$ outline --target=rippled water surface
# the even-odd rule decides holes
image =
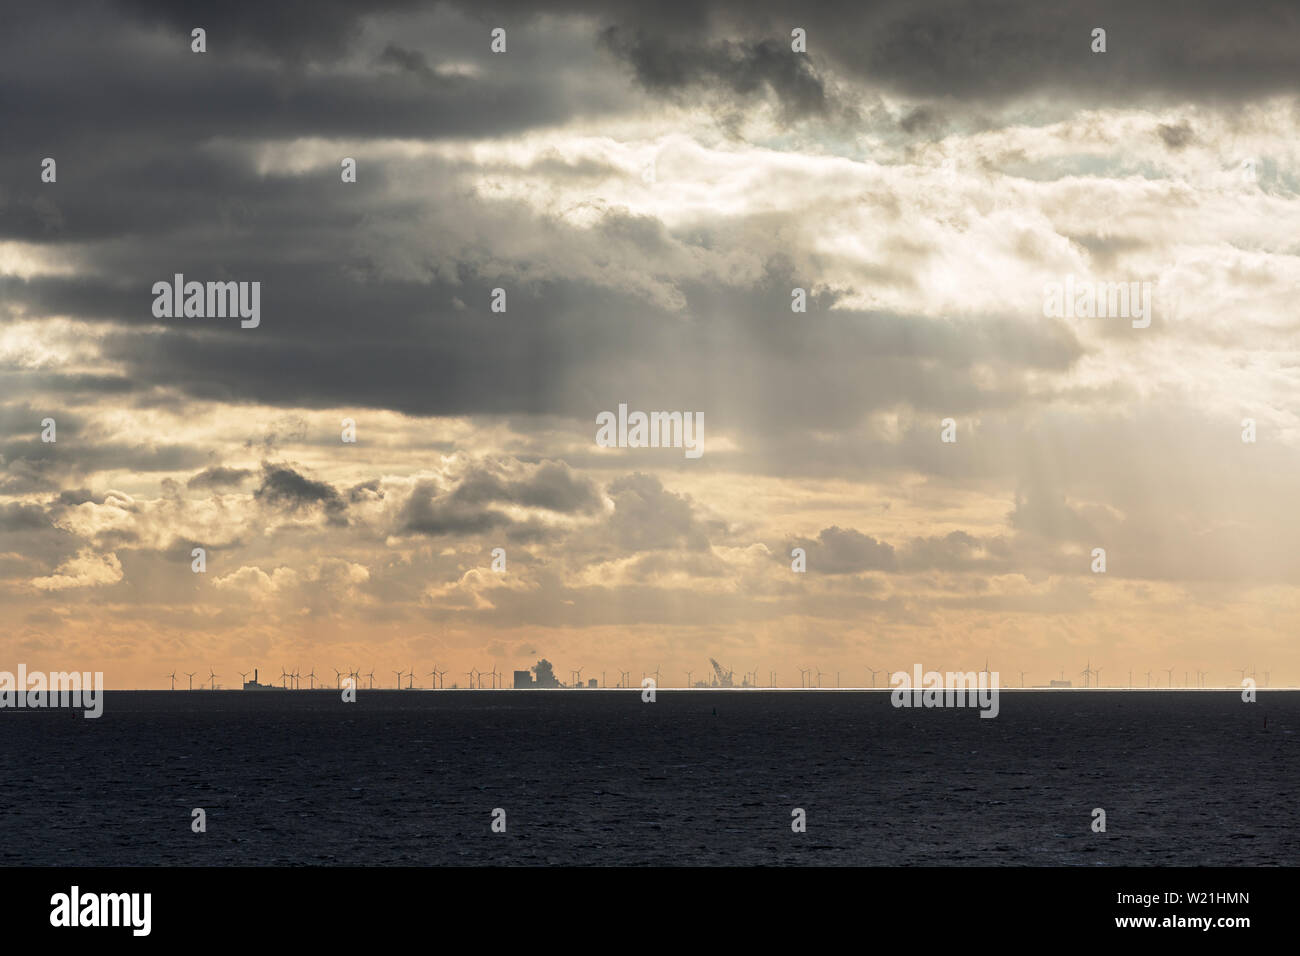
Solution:
[[[887,694],[866,692],[660,691],[654,704],[620,691],[364,691],[348,705],[334,692],[110,692],[98,721],[65,711],[0,710],[0,859],[7,863],[107,865],[192,864],[1175,864],[1271,865],[1300,863],[1300,692],[1264,691],[1255,705],[1230,692],[1003,692],[997,719],[980,719],[976,710],[895,710]],[[207,833],[191,833],[191,810],[206,809]],[[791,810],[806,810],[807,833],[791,832]],[[490,832],[493,808],[506,810],[506,833]],[[1094,807],[1107,811],[1107,832],[1090,830]]]

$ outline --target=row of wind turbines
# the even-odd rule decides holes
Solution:
[[[494,665],[490,671],[473,668],[466,673],[469,689],[501,689],[504,676]],[[842,671],[824,672],[818,667],[799,668],[801,689],[823,688],[823,679],[834,673],[836,688],[841,686]],[[282,668],[279,679],[283,689],[300,690],[303,678],[309,681],[309,690],[315,690],[318,678],[313,669],[305,675],[296,668],[292,671]],[[358,668],[343,670],[334,667],[337,689],[341,689],[344,678],[352,681],[351,686],[359,688],[364,677],[370,690],[374,688],[375,674],[373,669],[363,674]],[[1090,659],[1078,676],[1083,678],[1085,688],[1101,686],[1102,667],[1092,667]],[[396,676],[395,689],[416,689],[414,666],[407,669],[390,671]],[[1142,672],[1147,679],[1146,688],[1159,687],[1159,682],[1152,683],[1153,674],[1164,672],[1167,676],[1165,687],[1174,688],[1175,666]],[[432,678],[429,689],[445,689],[445,676],[449,671],[435,667],[424,676]],[[218,674],[210,666],[208,677],[200,681],[199,689],[216,690]],[[619,669],[616,688],[632,688],[632,671]],[[864,669],[871,675],[871,687],[875,689],[878,675],[889,675],[892,671],[868,666]],[[744,673],[742,686],[758,687],[758,669]],[[1243,682],[1248,673],[1258,683],[1256,666],[1234,668]],[[1210,671],[1197,669],[1195,687],[1207,687]],[[583,667],[569,670],[573,687],[580,687]],[[660,686],[661,670],[657,667],[653,672],[643,672],[642,681],[653,674],[656,686]],[[195,690],[193,678],[202,672],[184,672],[190,691]],[[685,671],[687,688],[698,686],[691,681],[696,671]],[[777,687],[777,671],[769,671],[769,687]],[[1191,671],[1184,670],[1183,688],[1191,687]],[[163,676],[171,680],[171,691],[176,689],[177,671]],[[1262,687],[1269,687],[1270,671],[1265,670]],[[1019,674],[1022,689],[1028,671],[1021,670]],[[242,687],[251,672],[240,672]],[[606,687],[606,672],[602,670],[600,687]],[[1128,687],[1133,688],[1133,673],[1130,669]],[[983,672],[989,673],[987,661]],[[1060,678],[1064,684],[1064,671]]]
[[[1101,667],[1093,668],[1089,660],[1079,675],[1084,678],[1084,687],[1101,687]],[[1176,667],[1166,667],[1156,671],[1148,670],[1144,672],[1147,688],[1159,687],[1158,677],[1156,684],[1152,684],[1153,673],[1157,674],[1163,671],[1167,676],[1165,687],[1173,689]],[[1243,667],[1231,668],[1239,673],[1239,683],[1244,681],[1248,673],[1253,681],[1258,682],[1258,673],[1253,663],[1249,668]],[[1199,688],[1210,686],[1207,681],[1211,672],[1195,668],[1195,686]],[[1191,688],[1191,671],[1184,670],[1183,688]],[[1270,671],[1264,670],[1263,687],[1269,687]],[[1128,687],[1133,687],[1133,670],[1128,671]],[[1023,687],[1023,677],[1026,672],[1021,672],[1021,679]]]
[[[209,689],[217,689],[216,678],[220,676],[215,671],[210,668],[210,673],[209,678],[211,682]],[[177,678],[176,672],[174,670],[163,677],[169,678],[171,682],[171,688],[174,692]],[[188,678],[189,684],[188,690],[194,690],[193,681],[193,677],[201,672],[185,672],[185,676]],[[200,689],[203,689],[204,682],[200,681]]]
[[[499,689],[504,676],[494,665],[491,671],[481,671],[476,669],[466,672],[472,689]],[[309,681],[309,690],[317,690],[316,683],[320,679],[313,669],[304,675],[296,668],[291,671],[282,667],[279,679],[283,689],[300,690],[303,678]],[[358,667],[344,670],[333,668],[336,676],[336,689],[341,689],[343,679],[349,679],[353,687],[361,688],[363,679],[367,680],[369,690],[375,687],[375,673],[373,669],[363,674]],[[413,682],[416,675],[413,667],[403,670],[390,671],[396,676],[396,689],[417,689]],[[424,676],[432,678],[429,689],[444,689],[447,670],[435,667]],[[208,678],[200,681],[199,689],[217,690],[219,686],[216,682],[219,675],[210,666]],[[182,672],[188,680],[188,690],[194,690],[193,677],[202,672]],[[173,671],[163,676],[171,681],[171,690],[176,690],[177,672]],[[251,672],[240,672],[242,688]],[[327,688],[327,682],[321,681],[321,688]],[[424,689],[422,684],[418,689]]]

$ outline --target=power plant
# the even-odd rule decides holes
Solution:
[[[255,667],[253,680],[244,682],[242,686],[245,691],[268,691],[281,690],[285,688],[278,688],[273,685],[258,683],[258,671]]]

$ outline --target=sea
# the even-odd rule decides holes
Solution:
[[[895,708],[886,691],[661,690],[647,703],[636,690],[366,690],[350,703],[337,691],[108,691],[98,720],[71,710],[0,710],[0,863],[69,866],[235,865],[952,866],[1274,866],[1300,863],[1300,691],[1262,690],[1251,704],[1237,691],[1002,690],[997,718],[980,718],[978,709]]]

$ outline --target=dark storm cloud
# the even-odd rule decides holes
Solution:
[[[16,401],[6,404],[0,404],[0,437],[18,439],[16,443],[0,449],[0,454],[21,454],[24,447],[22,439],[31,439],[32,443],[39,445],[43,419],[52,414],[48,409],[39,408],[27,402]],[[56,437],[77,436],[85,426],[85,419],[74,411],[56,416]]]
[[[95,500],[95,496],[91,489],[87,488],[77,488],[75,489],[68,489],[61,491],[55,500],[56,506],[75,506],[86,502]]]
[[[1016,557],[1031,558],[1032,566],[1040,566],[1041,555],[1028,553],[1017,555],[1011,542],[1001,537],[982,539],[963,531],[956,531],[943,535],[911,538],[897,547],[851,528],[843,529],[833,526],[821,531],[816,539],[795,539],[786,543],[783,550],[774,552],[774,557],[783,563],[789,562],[790,549],[797,546],[806,550],[808,572],[833,575],[848,575],[871,571],[896,573],[980,571],[994,573],[1016,569]]]
[[[64,158],[55,195],[39,192],[43,185],[30,176],[31,169],[10,169],[0,236],[47,243],[122,236],[143,243],[178,231],[203,228],[202,240],[209,249],[220,242],[219,233],[231,229],[257,229],[265,235],[269,226],[316,232],[319,237],[353,228],[367,211],[377,211],[372,199],[335,187],[329,203],[320,202],[324,177],[262,175],[241,160],[206,154],[174,143],[143,143],[148,155],[97,154],[76,158],[75,168]],[[103,281],[65,288],[68,304],[81,310],[99,298],[113,306],[135,291]],[[363,161],[363,171],[369,184],[382,189],[386,185],[380,169]],[[69,210],[52,225],[43,209]],[[339,174],[333,169],[327,170],[329,186],[335,186]],[[129,261],[133,248],[121,252]],[[5,277],[7,283],[20,284],[14,277]]]
[[[822,114],[827,109],[827,97],[824,85],[808,58],[792,56],[787,42],[771,40],[748,42],[721,41],[710,44],[683,44],[681,37],[648,36],[640,32],[631,36],[617,27],[609,27],[601,35],[601,43],[630,63],[639,81],[652,92],[674,92],[687,87],[720,88],[745,99],[770,91],[777,97],[787,121]]]
[[[217,489],[237,486],[253,474],[252,470],[224,467],[220,466],[213,466],[192,476],[187,482],[187,487],[198,489]]]
[[[208,53],[191,53],[189,30],[203,21],[203,13],[164,4],[111,5],[89,2],[51,7],[27,6],[0,31],[0,116],[5,116],[5,136],[0,139],[0,183],[23,184],[44,155],[60,161],[60,184],[71,184],[124,158],[138,162],[137,173],[161,155],[178,148],[198,149],[219,137],[230,141],[322,136],[361,140],[374,137],[427,138],[496,135],[614,111],[628,98],[610,82],[564,83],[565,70],[582,71],[573,58],[585,50],[591,70],[599,67],[593,26],[577,33],[538,33],[530,50],[522,40],[510,55],[492,56],[486,25],[462,14],[448,24],[433,4],[420,5],[429,43],[422,49],[411,48],[410,25],[385,23],[391,9],[415,4],[328,4],[319,19],[312,3],[297,24],[276,4],[251,4],[230,12],[217,3],[207,15]],[[46,195],[19,210],[36,227],[57,228],[70,208]],[[482,67],[474,77],[417,68],[430,58],[469,61]],[[364,26],[373,30],[373,50],[362,48]]]
[[[104,339],[104,356],[127,367],[128,376],[48,376],[30,381],[44,390],[104,394],[162,386],[192,398],[318,407],[344,405],[389,408],[417,415],[553,413],[584,422],[625,400],[646,407],[700,409],[713,426],[758,435],[753,447],[817,421],[822,428],[850,427],[870,411],[901,402],[936,414],[1015,406],[1028,398],[1027,372],[1067,370],[1084,352],[1064,323],[996,317],[969,320],[831,310],[832,298],[817,297],[806,321],[791,322],[787,296],[800,277],[776,264],[749,290],[682,280],[686,321],[635,294],[571,278],[522,284],[512,279],[530,263],[501,261],[481,243],[429,265],[429,279],[385,277],[356,243],[379,223],[437,229],[389,196],[403,172],[363,158],[364,187],[341,189],[333,167],[303,175],[265,174],[206,145],[212,137],[281,139],[296,135],[491,135],[592,111],[568,89],[547,89],[546,51],[528,45],[536,8],[506,4],[472,10],[473,61],[487,69],[482,78],[442,77],[429,64],[455,50],[384,28],[389,7],[358,10],[330,4],[297,31],[259,4],[211,7],[207,59],[188,53],[188,31],[202,15],[141,2],[110,16],[86,6],[86,29],[70,32],[28,11],[0,43],[0,73],[40,70],[46,84],[0,84],[0,105],[15,124],[0,144],[4,183],[0,235],[45,242],[114,237],[114,243],[79,251],[88,269],[75,276],[0,277],[0,301],[33,315],[63,315],[136,327],[152,325],[150,285],[177,272],[202,279],[262,280],[264,325],[256,331],[207,320],[172,320],[163,334],[113,331]],[[590,17],[572,25],[588,46],[624,57],[643,86],[664,92],[712,88],[740,98],[771,94],[789,111],[815,113],[826,106],[823,67],[849,75],[873,72],[905,88],[927,83],[925,63],[939,55],[962,80],[952,96],[976,95],[988,85],[961,72],[1003,50],[1005,36],[1034,35],[1050,61],[1057,36],[1034,25],[1071,16],[988,5],[864,10],[852,5],[820,7],[799,14],[815,56],[788,56],[789,17],[774,5],[668,7],[651,17],[634,5],[561,4],[546,9]],[[692,242],[670,234],[659,221],[614,211],[598,226],[612,253],[631,263],[692,254]],[[63,158],[57,192],[38,183],[30,144],[66,135],[87,136],[98,144]],[[1053,69],[1028,70],[1032,50],[1021,50],[992,72],[1017,77],[1025,90],[1055,79]],[[485,23],[498,13],[509,18],[515,52],[495,59],[486,53]],[[582,237],[517,206],[518,227],[552,231],[558,248]],[[176,49],[139,44],[138,30],[161,24],[176,32]],[[497,284],[510,289],[511,314],[487,319],[486,295]],[[931,128],[943,112],[920,107],[903,121],[916,132]],[[445,214],[468,218],[502,211],[494,204],[468,202]],[[1113,28],[1107,70],[1123,70],[1122,33]],[[576,175],[600,176],[599,165],[576,168],[559,156],[544,161]],[[431,189],[458,168],[437,162],[428,169]],[[881,268],[880,281],[909,282],[908,273]],[[356,60],[366,27],[380,42]],[[729,240],[705,235],[702,248]]]
[[[1194,140],[1195,135],[1189,123],[1185,120],[1177,124],[1160,124],[1157,129],[1160,138],[1170,149],[1175,150],[1183,148]]]
[[[854,574],[866,571],[894,571],[897,567],[897,560],[893,546],[853,529],[841,529],[837,525],[821,530],[816,540],[796,539],[777,556],[784,562],[793,547],[803,547],[806,553],[808,571],[833,575]]]
[[[126,376],[107,374],[40,372],[28,372],[12,373],[0,372],[0,394],[9,389],[15,393],[56,395],[61,402],[82,395],[109,395],[120,396],[138,390],[137,383]]]
[[[798,280],[776,268],[757,287],[726,290],[695,282],[680,284],[690,322],[628,293],[575,280],[524,283],[463,268],[456,281],[379,279],[340,271],[332,261],[281,261],[275,249],[250,242],[246,254],[225,264],[228,274],[260,277],[263,284],[261,327],[246,331],[230,320],[172,319],[163,333],[110,332],[101,340],[105,357],[125,365],[138,388],[164,386],[194,398],[316,407],[358,406],[389,408],[416,415],[555,413],[585,422],[625,400],[637,407],[702,410],[720,427],[780,432],[816,420],[827,426],[856,423],[866,412],[902,401],[946,412],[1015,404],[1028,393],[1023,378],[1027,370],[1066,370],[1084,353],[1074,334],[1062,320],[998,318],[965,320],[834,310],[831,296],[813,296],[808,315],[791,320],[788,289]],[[79,307],[132,324],[154,323],[143,271],[130,294],[93,293],[94,281],[49,278],[10,285],[29,310],[76,314]],[[508,286],[511,310],[504,316],[489,311],[490,289]],[[997,379],[977,378],[973,362],[997,370]]]
[[[528,478],[517,480],[506,479],[484,467],[475,468],[463,478],[451,496],[451,502],[475,505],[493,502],[503,502],[544,509],[560,513],[590,511],[599,505],[599,494],[592,483],[575,475],[568,466],[560,462],[545,462]]]
[[[344,54],[359,35],[364,18],[430,6],[417,0],[373,0],[360,4],[347,0],[280,0],[272,4],[257,0],[191,0],[182,6],[162,0],[120,0],[117,10],[144,23],[163,25],[187,39],[195,26],[205,27],[209,35],[210,50],[226,47],[236,51],[258,50],[288,60],[331,60]]]
[[[1084,100],[1104,95],[1111,103],[1142,100],[1147,97],[1233,99],[1293,91],[1300,79],[1300,12],[1287,0],[1248,5],[1207,2],[1183,4],[1174,9],[1160,0],[1078,0],[1031,4],[984,0],[914,0],[901,4],[862,4],[848,0],[807,5],[796,10],[779,1],[693,3],[685,2],[648,7],[630,2],[606,7],[600,18],[653,34],[655,47],[675,51],[710,42],[775,42],[788,54],[792,27],[806,29],[809,57],[829,71],[916,97],[995,101],[1044,93]],[[699,71],[676,70],[670,55],[655,74],[663,85],[696,83]],[[645,69],[644,45],[625,48],[625,55],[640,75]],[[1107,53],[1091,52],[1093,28],[1107,30]],[[581,10],[589,5],[577,2],[562,7]]]
[[[353,504],[365,501],[376,501],[383,500],[385,496],[381,488],[381,483],[379,479],[371,479],[354,486],[348,490],[348,500]]]
[[[413,490],[402,510],[396,533],[423,535],[431,537],[478,534],[512,525],[511,519],[501,512],[451,500],[441,495],[439,487],[434,482],[421,482]]]
[[[1013,557],[1011,544],[1003,538],[981,539],[962,531],[955,531],[943,536],[917,537],[909,540],[899,551],[900,567],[903,571],[937,570],[944,571],[960,571],[978,569],[988,571],[1006,570],[1012,566]]]
[[[21,494],[38,491],[57,491],[68,482],[99,470],[130,470],[138,473],[189,470],[203,463],[207,452],[196,447],[166,444],[126,444],[119,442],[97,443],[65,434],[59,410],[53,408],[51,413],[58,423],[58,442],[43,444],[35,434],[31,441],[13,441],[0,444],[0,493]]]
[[[340,515],[346,508],[346,504],[335,488],[327,483],[309,479],[288,465],[263,462],[262,467],[262,481],[254,493],[255,498],[272,506],[283,508],[291,512],[316,504],[322,505],[332,521],[344,520]]]
[[[395,66],[400,69],[427,77],[434,77],[434,71],[429,65],[423,54],[417,51],[406,49],[393,43],[389,43],[376,60],[378,64]]]
[[[650,551],[660,549],[680,549],[686,551],[705,551],[709,549],[708,529],[699,521],[689,498],[667,490],[656,476],[638,473],[614,480],[606,491],[616,505],[605,532],[618,548],[626,552]]]
[[[42,530],[51,526],[51,522],[44,509],[38,506],[15,503],[0,503],[0,532],[7,532],[31,530]]]
[[[116,191],[131,175],[113,164],[127,158],[156,195],[150,206],[166,217],[166,184],[144,175],[160,155],[224,138],[491,136],[636,107],[627,90],[593,78],[599,49],[620,62],[641,87],[665,94],[723,92],[746,100],[771,93],[788,119],[813,117],[827,110],[827,73],[925,98],[989,100],[1046,93],[1119,103],[1151,96],[1235,99],[1292,91],[1300,79],[1300,15],[1284,0],[1247,7],[1202,2],[1173,14],[1163,2],[957,3],[932,0],[901,5],[819,4],[794,12],[777,2],[678,4],[556,2],[549,4],[314,4],[211,3],[205,11],[159,2],[28,5],[13,14],[0,38],[0,113],[7,121],[0,149],[0,182],[31,182],[40,156],[55,155],[63,166],[60,197],[20,195],[0,219],[26,235],[79,227],[96,209],[63,201],[79,180],[111,176]],[[500,22],[514,29],[512,52],[495,58],[487,51],[487,25]],[[439,73],[428,64],[437,57],[469,58],[483,67],[474,78]],[[413,23],[458,10],[449,32],[409,36]],[[593,59],[585,65],[588,83],[562,81],[569,58],[584,48]],[[904,127],[921,133],[932,125],[935,107],[922,107],[904,118]],[[209,53],[189,52],[189,30],[202,22],[209,33]],[[809,55],[789,51],[792,24],[808,30]],[[1099,26],[1108,30],[1108,53],[1090,53],[1090,31]],[[543,35],[540,17],[547,12],[577,17]],[[221,183],[190,149],[196,183]],[[362,43],[378,44],[359,61]]]
[[[591,482],[578,476],[564,462],[546,461],[524,477],[505,477],[492,463],[475,465],[458,478],[453,488],[445,489],[433,481],[422,481],[415,486],[400,512],[397,534],[415,534],[435,537],[456,534],[477,534],[504,528],[511,541],[532,543],[553,539],[559,532],[533,519],[517,521],[488,505],[505,504],[541,509],[559,514],[589,512],[599,507],[599,493]]]

